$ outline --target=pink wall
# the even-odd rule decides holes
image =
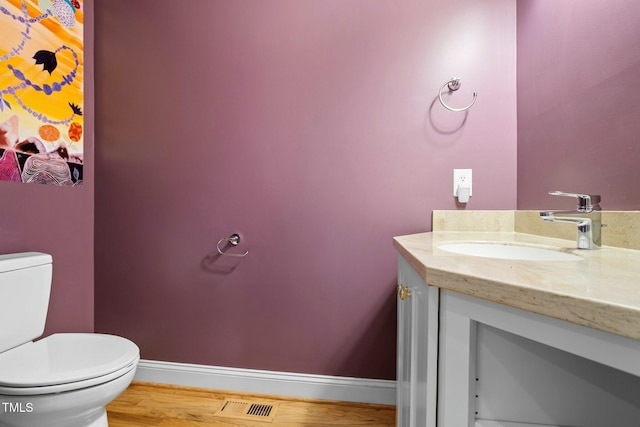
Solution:
[[[552,1],[518,0],[518,209],[572,208],[575,202],[546,195],[549,190],[560,190],[593,193],[602,195],[602,208],[606,210],[640,210],[640,143],[640,102],[640,3],[630,0],[609,2],[601,0],[556,0]]]
[[[91,23],[93,15],[92,1],[85,0],[84,6],[85,20],[85,75],[84,132],[83,187],[59,187],[50,185],[26,184],[0,181],[0,192],[2,199],[0,210],[0,253],[10,253],[28,251],[39,251],[52,254],[54,263],[52,285],[45,335],[57,332],[92,332],[94,324],[94,266],[93,261],[94,227],[94,152],[93,119],[94,115],[93,90],[93,31]]]
[[[112,0],[98,2],[96,17],[96,102],[97,106],[96,197],[96,330],[128,336],[141,346],[142,358],[223,366],[386,379],[395,378],[395,310],[396,258],[391,236],[429,230],[431,210],[458,208],[451,193],[452,168],[474,168],[474,187],[469,209],[514,209],[516,200],[515,7],[513,0],[462,0],[446,2],[367,0],[302,1],[298,0],[242,1],[191,0],[182,2]],[[463,78],[463,87],[448,100],[456,106],[467,104],[474,89],[480,96],[469,114],[447,113],[436,101],[438,87],[453,75]],[[250,250],[243,259],[219,258],[215,253],[215,241],[236,231],[243,235],[239,250]]]

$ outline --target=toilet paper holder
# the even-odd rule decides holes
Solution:
[[[250,251],[246,251],[243,253],[232,253],[224,252],[220,245],[225,242],[232,246],[237,246],[240,241],[240,237],[236,232],[229,237],[221,238],[217,243],[216,247],[219,254],[223,256],[239,257],[243,257],[247,255]]]

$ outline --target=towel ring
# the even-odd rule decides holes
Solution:
[[[454,77],[448,81],[443,84],[440,88],[438,96],[440,103],[447,109],[454,112],[462,112],[467,110],[473,106],[476,101],[477,97],[477,93],[475,91],[473,94],[473,99],[471,103],[465,107],[461,108],[454,108],[447,105],[444,101],[442,97],[442,92],[447,85],[450,91],[456,91],[460,88],[461,84],[461,79]]]
[[[231,253],[227,253],[222,250],[220,246],[223,242],[227,242],[233,246],[237,246],[240,241],[240,236],[235,233],[229,237],[220,239],[217,243],[216,247],[219,254],[224,256],[239,257],[243,257],[247,255],[248,251],[243,252],[245,253],[239,253],[235,254]]]

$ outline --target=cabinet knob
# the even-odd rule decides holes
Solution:
[[[397,292],[400,299],[400,300],[404,301],[406,299],[411,297],[413,295],[408,287],[401,284],[398,284],[398,290]]]

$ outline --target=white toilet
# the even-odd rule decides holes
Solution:
[[[133,378],[139,359],[139,349],[134,343],[124,338],[110,335],[85,333],[73,333],[55,334],[34,342],[43,333],[47,314],[52,274],[52,256],[43,253],[29,252],[0,256],[0,426],[23,427],[108,427],[105,406],[127,388]]]

